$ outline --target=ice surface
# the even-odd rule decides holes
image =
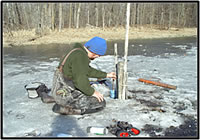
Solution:
[[[52,108],[53,104],[45,104],[41,102],[40,98],[29,100],[24,85],[33,82],[40,82],[45,83],[50,89],[52,83],[54,71],[59,62],[59,58],[50,58],[46,61],[32,61],[25,60],[15,64],[17,58],[13,58],[8,55],[4,55],[3,78],[3,136],[16,137],[24,137],[26,133],[36,130],[41,133],[41,137],[46,136],[53,137],[60,133],[70,134],[74,137],[100,137],[99,135],[89,134],[85,133],[88,126],[101,126],[105,127],[111,124],[113,119],[124,121],[127,121],[137,128],[141,130],[141,134],[137,137],[161,136],[165,136],[166,132],[169,128],[176,127],[177,129],[188,120],[196,121],[197,117],[197,47],[194,46],[188,49],[186,54],[182,56],[171,54],[167,54],[168,58],[156,56],[157,57],[147,57],[139,55],[128,56],[128,73],[127,90],[128,100],[123,100],[113,99],[109,97],[110,89],[104,85],[93,85],[95,89],[104,94],[105,99],[107,103],[106,108],[102,111],[94,114],[69,116],[59,115],[52,112]],[[114,60],[114,56],[109,55],[98,58],[91,62],[91,66],[106,72],[110,72],[115,71]],[[138,81],[138,78],[150,79],[177,86],[176,90],[167,89],[152,85],[145,84]],[[179,45],[173,47],[180,47],[184,49],[188,47]],[[105,137],[115,137],[113,134],[109,134]],[[191,131],[196,131],[195,126]],[[190,125],[197,125],[196,123]]]

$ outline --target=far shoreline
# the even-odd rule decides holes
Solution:
[[[49,43],[49,44],[47,43],[43,44],[45,43],[37,44],[26,44],[16,45],[16,46],[14,45],[4,46],[4,48],[15,47],[42,47],[40,46],[45,47],[59,47],[65,45],[72,45],[76,43],[80,43],[83,44],[87,41],[76,42],[75,40],[75,42],[65,43],[53,42],[55,43]],[[133,41],[133,40],[137,42],[137,41],[144,40],[162,40],[166,39],[168,40],[173,39],[171,40],[176,39],[186,39],[190,38],[192,39],[196,38],[197,40],[197,37],[195,36],[183,36],[179,37],[170,37],[154,38],[141,38],[129,39],[129,45],[131,45],[130,42]],[[125,41],[125,39],[115,39],[111,40],[107,40],[107,43],[116,41],[116,43],[118,42]]]
[[[30,46],[36,46],[52,44],[72,44],[78,42],[80,43],[85,42],[92,38],[92,37],[97,36],[101,37],[107,40],[108,42],[116,40],[125,40],[125,29],[121,27],[117,28],[109,28],[102,30],[104,29],[98,28],[92,28],[68,29],[64,29],[60,32],[56,31],[49,31],[44,34],[44,35],[40,36],[36,36],[34,30],[28,31],[23,30],[14,32],[12,37],[8,36],[8,34],[4,34],[3,39],[3,47]],[[139,28],[133,28],[133,27],[129,29],[129,40],[150,39],[165,39],[187,37],[196,37],[197,39],[197,28],[172,28],[168,30],[166,30],[152,29],[147,27]]]

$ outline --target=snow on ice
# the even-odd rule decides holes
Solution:
[[[47,61],[23,61],[20,63],[15,63],[15,58],[5,58],[7,63],[4,63],[3,78],[3,135],[10,137],[23,137],[27,136],[27,133],[37,130],[39,137],[53,137],[60,133],[70,134],[74,137],[115,137],[114,135],[110,134],[100,136],[93,134],[88,134],[86,130],[88,126],[100,126],[105,127],[112,124],[112,119],[123,121],[127,121],[137,128],[141,130],[141,133],[137,136],[132,137],[168,137],[191,136],[197,136],[197,47],[192,45],[192,48],[187,50],[186,55],[178,55],[169,53],[162,56],[147,57],[142,55],[128,56],[128,71],[127,92],[128,100],[123,100],[113,99],[109,97],[110,91],[109,87],[104,85],[93,85],[97,90],[104,94],[107,105],[103,111],[92,114],[68,116],[53,113],[51,109],[54,104],[43,104],[40,98],[34,99],[28,99],[27,94],[23,86],[28,83],[39,81],[45,83],[50,89],[53,78],[54,71],[59,62],[59,58],[51,58]],[[96,59],[91,62],[91,66],[106,72],[110,72],[115,71],[114,60],[114,56],[108,55]],[[152,85],[145,84],[138,81],[139,78],[154,80],[177,86],[177,90],[168,89]],[[187,49],[187,46],[172,46]],[[124,60],[121,57],[119,61]],[[108,81],[112,82],[109,78]]]

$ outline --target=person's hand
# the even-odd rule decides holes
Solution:
[[[95,91],[93,95],[91,95],[97,98],[99,102],[102,102],[104,99],[102,94],[96,91]]]
[[[114,72],[109,72],[111,73],[107,73],[107,78],[117,79],[116,78],[116,73]]]

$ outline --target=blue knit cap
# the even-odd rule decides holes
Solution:
[[[93,38],[87,42],[86,42],[84,46],[89,50],[94,53],[98,55],[104,55],[106,53],[107,47],[106,40],[102,38],[98,37],[95,37]]]

